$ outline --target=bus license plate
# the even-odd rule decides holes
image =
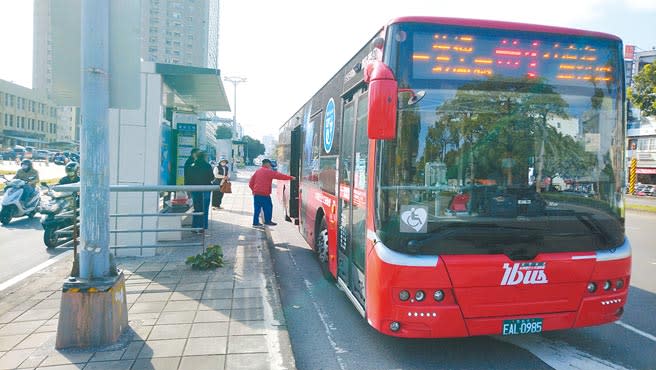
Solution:
[[[503,320],[502,335],[514,335],[534,333],[540,333],[542,330],[542,318],[533,318],[529,319]]]

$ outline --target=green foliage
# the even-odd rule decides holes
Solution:
[[[232,130],[230,127],[226,126],[218,126],[215,133],[215,138],[220,140],[223,139],[232,139]]]
[[[246,143],[245,146],[245,153],[249,160],[247,164],[252,164],[252,160],[265,152],[265,146],[260,141],[249,136],[243,136],[242,140]]]
[[[223,254],[222,249],[220,245],[214,245],[209,247],[208,247],[204,253],[195,256],[191,256],[187,257],[186,262],[187,265],[191,265],[192,269],[197,270],[205,270],[218,268],[223,266]]]
[[[652,116],[656,116],[656,61],[646,66],[638,73],[634,76],[632,88],[629,89],[628,94],[629,98],[633,104],[641,110],[643,115]]]

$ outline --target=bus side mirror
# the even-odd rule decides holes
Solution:
[[[393,140],[396,136],[397,109],[398,95],[398,84],[390,68],[380,61],[374,61],[367,65],[365,69],[365,82],[369,82],[368,121],[368,135],[369,139]]]

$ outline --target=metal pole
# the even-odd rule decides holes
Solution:
[[[80,249],[80,278],[89,280],[109,277],[110,270],[109,247],[109,165],[109,148],[108,141],[109,135],[108,120],[109,98],[109,0],[82,0],[81,38],[82,72],[81,111],[81,198],[81,237],[82,245]]]

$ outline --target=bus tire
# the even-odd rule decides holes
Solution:
[[[324,278],[330,280],[334,280],[334,278],[330,271],[329,266],[329,251],[328,246],[329,244],[328,229],[325,217],[322,216],[317,229],[315,245],[318,261],[320,265]]]

